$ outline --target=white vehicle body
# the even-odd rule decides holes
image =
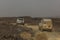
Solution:
[[[42,30],[52,30],[52,25],[53,27],[52,23],[52,20],[50,19],[42,19],[40,24],[39,24]]]
[[[24,23],[24,18],[17,18],[17,23]]]

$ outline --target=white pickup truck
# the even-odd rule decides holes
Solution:
[[[53,24],[52,23],[52,19],[42,19],[40,24],[39,25],[42,31],[52,31]]]

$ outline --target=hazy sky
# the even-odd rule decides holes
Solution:
[[[60,0],[0,0],[0,16],[27,16],[25,15],[29,16],[40,17],[60,17]]]

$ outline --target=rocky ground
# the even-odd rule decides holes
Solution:
[[[16,25],[14,26],[13,25],[8,25],[5,23],[5,24],[0,24],[0,40],[24,40],[20,38],[17,39],[18,36],[14,35],[19,33],[19,31],[21,31],[22,30],[23,31],[25,30],[25,28],[17,27]],[[45,40],[44,37],[48,38],[46,40],[60,40],[60,23],[59,22],[57,23],[57,22],[54,22],[54,26],[53,27],[54,28],[54,31],[53,32],[42,32],[43,33],[42,35],[44,35],[42,36],[42,39],[34,39],[34,40]],[[31,30],[29,29],[30,31],[29,32],[31,32]],[[17,31],[17,28],[19,31]],[[21,30],[18,29],[20,28]],[[30,40],[32,40],[31,38]],[[43,36],[45,36],[43,37]],[[9,22],[10,22],[10,21]],[[38,31],[37,31],[38,32]],[[36,32],[35,33],[36,33]],[[26,40],[26,39],[25,40]]]
[[[16,39],[16,37],[13,37],[13,33],[14,34],[18,32],[19,33],[17,30],[14,29],[19,28],[15,26],[11,27],[13,26],[1,26],[0,29],[0,40],[22,40],[20,39]],[[44,31],[46,32],[41,32],[47,35],[45,36],[44,37],[48,36],[47,37],[47,39],[50,40],[60,40],[60,32],[55,32],[57,31],[53,32],[48,32]],[[22,30],[24,30],[23,28]],[[12,32],[12,30],[13,30],[13,31]],[[15,30],[15,31],[14,32],[14,30]],[[43,35],[43,34],[42,33],[42,35]],[[10,35],[11,35],[11,36],[10,37]],[[5,36],[6,36],[6,37],[5,38]],[[37,38],[37,40],[38,40],[38,39]]]
[[[48,39],[49,40],[60,40],[60,32],[46,32]]]

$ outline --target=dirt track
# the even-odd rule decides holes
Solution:
[[[44,32],[47,34],[48,40],[60,40],[60,32]]]

